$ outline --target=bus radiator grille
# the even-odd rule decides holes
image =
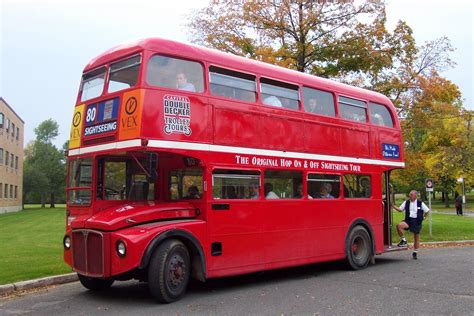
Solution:
[[[103,235],[99,233],[87,230],[82,230],[78,231],[74,231],[72,234],[73,258],[73,267],[75,271],[81,274],[89,276],[99,277],[103,276],[104,272]]]

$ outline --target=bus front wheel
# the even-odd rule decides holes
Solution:
[[[190,277],[190,258],[188,250],[183,243],[178,240],[171,239],[163,242],[153,254],[148,271],[148,280],[150,292],[155,299],[162,303],[170,303],[179,300],[185,293]]]
[[[359,225],[353,228],[349,234],[346,243],[346,254],[348,267],[353,270],[357,270],[366,268],[371,259],[372,255],[373,255],[371,238],[370,238],[369,234],[365,228]]]
[[[102,279],[89,277],[79,274],[78,273],[78,277],[81,284],[86,288],[93,291],[99,291],[107,289],[114,283],[114,279]]]

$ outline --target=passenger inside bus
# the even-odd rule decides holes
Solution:
[[[274,106],[281,107],[283,106],[279,98],[273,95],[269,95],[263,99],[263,102],[264,104]]]
[[[256,184],[250,184],[249,189],[249,198],[252,199],[258,199],[259,197],[259,186]]]
[[[199,191],[196,185],[192,185],[188,188],[188,192],[187,196],[183,197],[186,199],[200,199],[200,196]]]
[[[273,185],[270,183],[265,183],[264,188],[265,198],[268,199],[279,199],[279,196],[274,192],[273,191]]]
[[[196,92],[195,86],[192,83],[188,82],[188,80],[186,74],[183,72],[178,72],[176,76],[176,88],[180,90],[194,92]]]
[[[234,186],[227,186],[226,190],[227,198],[230,199],[237,199],[237,197],[236,190]]]
[[[321,185],[319,193],[316,197],[317,198],[326,198],[333,199],[334,197],[331,193],[332,189],[332,185],[331,184],[326,182]]]

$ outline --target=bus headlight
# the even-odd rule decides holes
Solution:
[[[69,250],[71,247],[71,238],[67,235],[66,235],[63,240],[63,245],[66,250]]]
[[[120,240],[119,240],[116,245],[116,251],[119,257],[125,257],[126,253],[126,246],[124,242]]]

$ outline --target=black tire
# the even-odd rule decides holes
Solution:
[[[373,247],[371,239],[367,230],[363,227],[359,225],[353,228],[350,232],[347,238],[346,243],[346,258],[348,267],[353,270],[357,270],[366,268],[370,261],[373,255]]]
[[[89,277],[79,274],[78,273],[79,280],[84,287],[90,290],[95,291],[101,291],[110,288],[114,281],[113,279],[102,279]]]
[[[182,242],[174,239],[170,239],[163,242],[153,253],[148,270],[148,282],[151,295],[161,303],[170,303],[179,300],[185,293],[190,277],[190,258],[188,250]]]

